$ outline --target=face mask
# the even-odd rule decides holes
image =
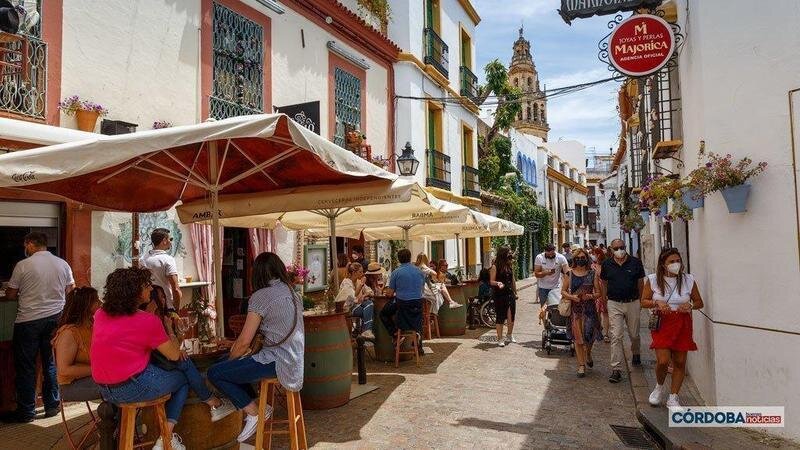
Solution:
[[[682,267],[682,264],[678,262],[674,263],[672,263],[666,266],[667,270],[674,275],[677,275],[680,271]]]
[[[354,260],[358,259],[358,255],[354,253],[352,255],[351,253],[351,258]]]
[[[614,255],[618,258],[623,258],[626,254],[626,250],[622,249],[619,249],[614,251]]]
[[[574,261],[576,266],[585,266],[588,264],[588,260],[586,258],[582,257],[578,258],[575,258]]]
[[[597,257],[595,255],[591,255],[591,259],[594,263],[595,262],[597,261]]]

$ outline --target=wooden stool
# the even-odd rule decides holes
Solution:
[[[441,337],[440,335],[437,315],[430,312],[431,307],[430,303],[427,299],[423,299],[423,332],[425,336],[425,339],[429,340],[433,338],[432,336],[434,331],[437,338]]]
[[[119,450],[128,450],[153,444],[154,442],[147,442],[134,445],[135,423],[137,411],[142,408],[154,407],[156,419],[160,429],[160,434],[162,441],[164,450],[172,450],[171,444],[172,436],[169,431],[165,408],[165,404],[171,397],[169,394],[153,400],[133,403],[123,403],[119,404],[122,413],[120,423]]]
[[[419,355],[418,351],[419,345],[419,341],[417,332],[413,330],[408,330],[402,331],[398,329],[395,335],[395,368],[399,367],[400,355],[413,353],[416,365],[419,366]],[[402,337],[406,337],[411,339],[412,350],[402,351]]]
[[[304,450],[308,449],[301,398],[299,392],[286,390],[287,420],[275,420],[275,394],[280,384],[277,378],[261,379],[258,403],[258,421],[255,445],[255,450],[271,449],[272,435],[277,434],[288,434],[291,450]],[[288,430],[273,430],[274,423],[288,424]],[[269,419],[265,419],[265,413],[267,404],[274,409]],[[265,441],[265,434],[270,436]]]

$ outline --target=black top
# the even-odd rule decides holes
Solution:
[[[496,273],[495,281],[499,281],[504,285],[503,289],[499,289],[497,286],[493,286],[495,297],[506,299],[515,298],[515,293],[513,289],[513,285],[514,275],[512,270],[505,271],[501,271],[498,269]]]
[[[603,262],[600,276],[602,280],[607,281],[607,295],[610,300],[626,300],[637,299],[640,297],[638,289],[638,281],[646,276],[642,263],[638,258],[628,255],[626,261],[621,265],[616,262],[613,257],[607,259]]]

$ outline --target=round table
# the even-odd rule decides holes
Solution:
[[[373,324],[373,333],[375,336],[374,350],[376,359],[385,362],[394,362],[395,358],[395,349],[392,343],[392,339],[380,318],[380,311],[394,298],[380,295],[373,296],[374,317]],[[412,354],[400,354],[400,360],[405,361],[413,358]]]
[[[304,317],[305,344],[304,367],[304,385],[301,391],[301,396],[304,409],[331,409],[346,404],[350,398],[353,357],[349,323],[346,317],[348,313],[327,313],[305,312]]]

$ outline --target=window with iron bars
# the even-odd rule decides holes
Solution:
[[[263,32],[262,26],[215,2],[213,8],[212,32],[213,48],[213,77],[209,116],[218,119],[253,114],[263,113],[263,75],[264,55]]]
[[[47,112],[46,105],[47,75],[47,44],[41,40],[41,19],[38,24],[26,32],[15,35],[6,34],[7,39],[0,43],[0,111],[44,120]],[[42,0],[37,0],[36,5],[37,10],[41,15],[42,9]]]
[[[361,80],[354,75],[336,66],[334,73],[334,86],[335,118],[334,143],[345,148],[345,143],[346,129],[361,130]]]

